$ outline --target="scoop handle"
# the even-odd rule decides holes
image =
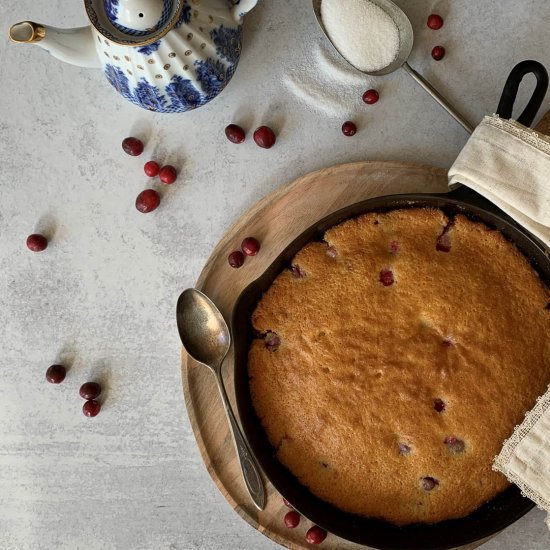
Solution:
[[[438,103],[470,134],[474,132],[474,126],[471,125],[432,85],[406,62],[401,67]]]
[[[217,369],[216,374],[219,390],[227,417],[230,425],[231,431],[238,456],[244,481],[248,491],[255,505],[260,511],[264,509],[266,504],[266,498],[264,486],[259,472],[259,468],[254,458],[251,453],[239,427],[233,412],[226,392],[225,387],[221,373],[221,369]]]

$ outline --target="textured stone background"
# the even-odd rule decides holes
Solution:
[[[339,130],[342,120],[326,118],[289,96],[282,82],[285,72],[305,69],[311,62],[310,55],[321,39],[307,0],[263,0],[246,22],[245,50],[238,72],[227,90],[211,104],[189,114],[160,116],[140,111],[116,96],[99,72],[61,64],[36,47],[11,45],[4,37],[0,44],[0,319],[1,333],[0,378],[0,547],[8,549],[267,549],[275,546],[243,522],[226,504],[203,467],[183,406],[174,307],[180,291],[194,282],[213,246],[244,209],[273,189],[309,171],[340,162],[368,159],[389,159],[422,162],[448,167],[466,140],[466,134],[403,73],[374,80],[366,77],[348,114],[362,126],[354,139],[343,138]],[[400,0],[419,35],[411,62],[445,92],[473,122],[494,111],[506,76],[516,62],[529,57],[550,61],[550,8],[546,0],[455,0],[447,2]],[[0,36],[6,37],[9,24],[26,18],[66,27],[86,24],[82,2],[3,0]],[[182,170],[178,183],[163,191],[162,207],[147,217],[134,210],[134,198],[147,184],[141,165],[150,157],[175,163]],[[488,549],[548,549],[549,541],[541,511],[535,511],[484,547]],[[271,151],[260,150],[249,140],[239,148],[226,142],[222,128],[234,120],[249,128],[267,122],[279,131],[279,142]],[[80,411],[79,384],[96,377],[106,386],[104,409],[96,419],[85,419]],[[57,388],[44,382],[46,366],[60,359],[72,365],[65,383]],[[141,159],[128,158],[120,149],[121,138],[135,133],[147,140],[147,150]],[[49,250],[36,256],[25,249],[25,237],[36,229],[53,234]],[[444,30],[437,35],[425,28],[424,19],[434,9],[448,16]],[[361,104],[360,93],[375,84],[384,98],[374,109]],[[428,54],[437,41],[448,47],[448,58],[436,65]]]

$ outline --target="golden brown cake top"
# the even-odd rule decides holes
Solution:
[[[290,469],[314,494],[345,511],[401,524],[438,521],[465,516],[508,486],[503,475],[491,471],[492,459],[550,381],[550,350],[547,336],[550,325],[550,294],[522,254],[499,233],[459,215],[452,222],[438,209],[402,209],[383,214],[372,213],[346,222],[327,231],[324,242],[309,243],[294,259],[293,269],[281,273],[259,303],[253,315],[253,326],[262,337],[253,342],[249,355],[250,386],[254,406],[280,461]]]

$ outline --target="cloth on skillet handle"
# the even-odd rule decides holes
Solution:
[[[550,138],[511,120],[506,120],[494,115],[487,116],[475,130],[464,148],[449,171],[449,180],[451,188],[461,183],[471,188],[491,201],[550,247]]]
[[[486,117],[477,128],[449,171],[449,181],[451,187],[461,183],[471,188],[491,201],[550,247],[550,138],[513,121],[501,119],[496,115]],[[550,387],[544,396],[539,397],[536,407],[527,414],[522,424],[516,428],[512,436],[505,442],[499,455],[495,458],[493,469],[502,473],[528,497],[540,507],[550,513]],[[550,529],[550,514],[546,523]]]

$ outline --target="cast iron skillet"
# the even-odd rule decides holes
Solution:
[[[372,211],[386,211],[399,208],[426,207],[439,208],[448,214],[460,213],[500,231],[522,251],[546,284],[550,287],[550,262],[543,247],[535,238],[487,200],[467,188],[463,187],[448,194],[433,194],[398,195],[374,198],[345,208],[324,218],[304,232],[287,247],[261,277],[246,288],[238,299],[233,314],[232,327],[235,356],[235,387],[238,410],[245,436],[255,457],[272,484],[301,513],[313,522],[342,538],[383,550],[423,550],[448,549],[474,542],[500,531],[527,513],[535,504],[520,495],[519,488],[512,486],[465,518],[441,522],[433,525],[412,525],[400,528],[387,522],[364,518],[344,512],[313,495],[278,461],[253,408],[249,388],[247,361],[249,346],[254,336],[250,320],[259,299],[299,250],[309,242],[320,239],[325,230],[347,219]],[[533,61],[527,61],[519,64],[512,72],[507,82],[499,107],[499,114],[510,116],[520,82],[525,75],[532,72],[536,75],[538,83],[533,98],[518,120],[529,127],[541,104],[548,85],[548,76],[543,66]]]

